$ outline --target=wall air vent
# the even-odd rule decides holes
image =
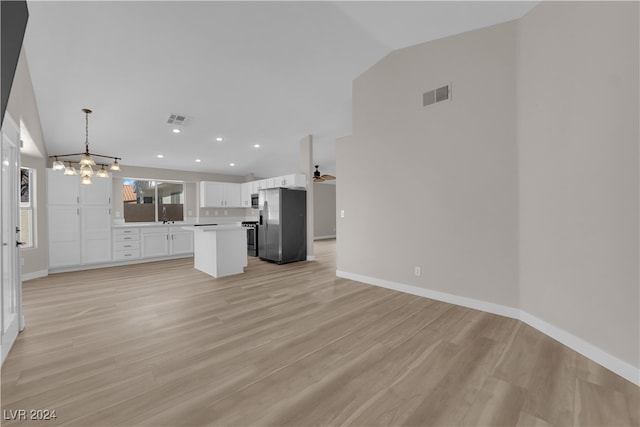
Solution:
[[[423,93],[423,107],[424,107],[440,102],[448,100],[451,98],[451,84],[444,86]]]
[[[171,114],[168,119],[166,123],[178,126],[179,126],[183,125],[186,119],[186,116],[177,114]]]

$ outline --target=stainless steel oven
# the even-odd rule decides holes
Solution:
[[[254,209],[259,209],[259,194],[255,193],[256,194],[251,194],[251,208]]]
[[[241,225],[247,229],[247,254],[250,256],[258,257],[258,221],[244,221]]]

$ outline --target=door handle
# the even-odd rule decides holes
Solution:
[[[16,241],[16,247],[19,247],[26,244],[26,242]]]

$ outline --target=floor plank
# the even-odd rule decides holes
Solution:
[[[244,274],[214,279],[194,269],[190,258],[53,275],[24,283],[24,306],[27,325],[2,367],[2,409],[7,412],[22,409],[56,409],[57,420],[3,420],[3,426],[292,426],[580,426],[639,425],[639,388],[528,326],[511,319],[335,277],[335,239],[315,242],[316,261],[279,265],[251,258]]]

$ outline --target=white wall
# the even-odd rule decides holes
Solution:
[[[507,23],[395,51],[353,81],[353,134],[336,143],[337,168],[340,184],[337,188],[337,210],[345,210],[345,218],[338,218],[338,270],[513,307],[518,303],[517,181],[516,118],[515,100],[516,28],[514,23]],[[422,93],[452,82],[452,100],[422,108]],[[414,277],[414,266],[421,266],[422,276]]]
[[[542,2],[520,20],[426,43],[391,53],[353,82],[353,134],[338,141],[336,148],[340,185],[337,189],[337,211],[345,210],[345,218],[338,218],[338,274],[520,318],[637,384],[640,364],[639,141],[639,39],[637,2]],[[452,82],[453,100],[422,109],[421,92]],[[422,277],[413,277],[413,266],[422,266]]]
[[[543,2],[520,20],[518,28],[518,123],[520,198],[520,307],[525,311],[588,342],[631,365],[640,366],[640,304],[638,263],[639,179],[638,171],[639,143],[639,65],[638,2]]]

